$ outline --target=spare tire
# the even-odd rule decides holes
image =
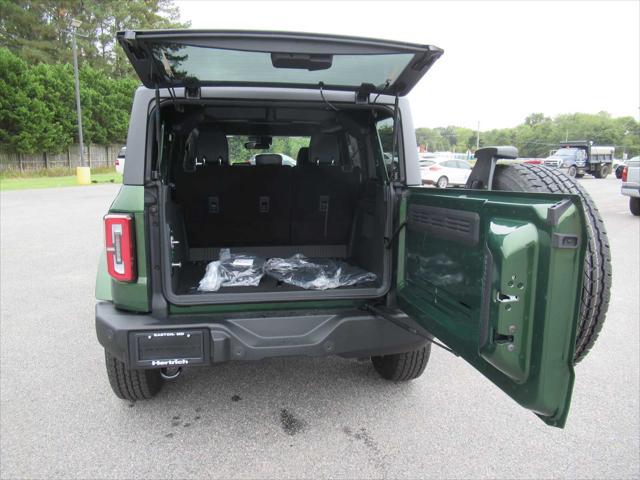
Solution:
[[[555,193],[573,194],[581,197],[587,224],[588,240],[584,263],[583,286],[581,297],[580,319],[577,331],[574,358],[574,364],[583,359],[594,344],[603,325],[609,305],[612,276],[610,248],[604,223],[592,199],[580,184],[559,170],[538,165],[517,164],[513,165],[497,165],[492,186],[496,190],[520,192]]]

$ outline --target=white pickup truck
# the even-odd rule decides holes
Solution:
[[[629,207],[632,214],[637,216],[640,215],[640,156],[637,156],[630,159],[624,169],[622,175],[623,185],[622,183],[621,193],[630,197],[629,202]]]

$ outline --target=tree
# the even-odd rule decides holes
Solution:
[[[3,13],[0,22],[0,47],[6,47],[29,63],[71,63],[71,45],[70,22],[73,17],[82,22],[77,39],[82,64],[86,63],[113,76],[120,77],[132,75],[132,71],[121,50],[115,43],[116,32],[127,29],[176,28],[189,26],[180,22],[178,9],[171,0],[49,0],[0,0],[0,9]]]
[[[533,126],[547,122],[551,120],[550,118],[546,117],[545,117],[543,113],[533,113],[526,117],[525,121],[525,125]]]
[[[63,150],[76,140],[76,118],[73,71],[71,65],[57,64],[41,64],[30,66],[7,49],[0,48],[0,144],[4,150],[26,153],[48,152],[55,153]],[[84,135],[88,143],[118,143],[125,141],[132,99],[138,82],[132,78],[112,79],[87,64],[80,69]]]
[[[552,149],[558,148],[559,144],[566,140],[591,140],[597,145],[616,146],[617,157],[625,153],[629,156],[640,155],[640,123],[632,117],[624,117],[614,118],[606,112],[600,112],[596,114],[576,113],[558,115],[552,119],[541,113],[534,113],[526,117],[524,123],[512,128],[494,129],[480,133],[480,146],[497,145],[513,145],[518,147],[520,157],[546,157]],[[427,144],[429,151],[448,150],[462,152],[475,149],[476,136],[474,130],[458,127],[449,126],[431,129],[421,128],[416,130],[417,142]]]

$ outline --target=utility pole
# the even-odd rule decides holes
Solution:
[[[479,148],[480,132],[480,121],[478,121],[477,126],[477,131],[476,146],[476,150],[480,149]]]
[[[75,87],[75,95],[77,114],[78,136],[80,152],[80,166],[76,170],[77,181],[81,184],[90,184],[90,168],[86,164],[84,156],[84,148],[81,107],[77,51],[76,32],[83,22],[72,18],[71,23],[72,46]]]

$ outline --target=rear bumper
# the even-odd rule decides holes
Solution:
[[[98,340],[104,348],[130,368],[155,368],[166,365],[199,365],[238,360],[257,360],[271,357],[294,356],[321,356],[338,355],[348,357],[364,357],[404,352],[420,348],[425,344],[425,339],[383,318],[358,310],[331,312],[314,311],[306,314],[301,312],[264,314],[248,313],[243,317],[206,314],[158,316],[137,314],[117,310],[110,301],[96,304],[96,329]],[[422,330],[415,322],[401,312],[394,312],[393,316],[400,322],[418,331]]]
[[[634,183],[628,183],[628,182],[622,184],[621,191],[622,195],[624,195],[634,197],[640,197],[640,184]]]

